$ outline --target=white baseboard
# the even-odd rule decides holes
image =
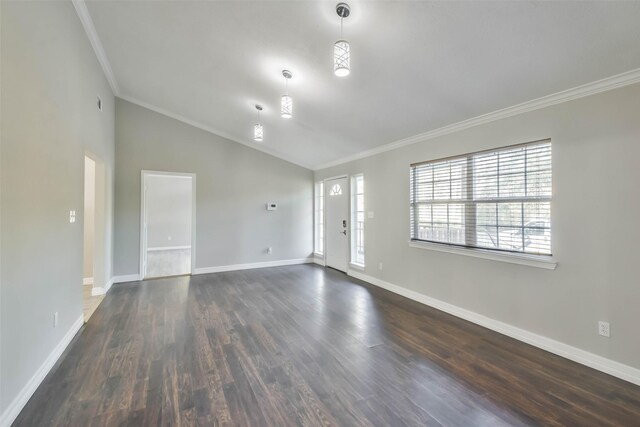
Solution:
[[[126,275],[114,276],[106,288],[107,292],[111,285],[112,284],[119,283],[132,282],[142,280],[139,274],[128,274],[130,275]]]
[[[28,401],[47,375],[84,323],[84,318],[82,314],[72,325],[65,335],[30,379],[0,417],[0,427],[9,427],[15,420]]]
[[[102,295],[106,293],[105,288],[103,287],[93,287],[92,290],[91,295],[94,296]]]
[[[83,278],[83,285],[93,285],[93,277],[89,277],[87,278]]]
[[[273,261],[253,263],[219,266],[199,268],[195,269],[193,274],[197,275],[200,274],[204,274],[222,272],[251,269],[272,267],[311,263],[315,262],[313,258],[304,258],[302,259],[296,259]]]
[[[105,284],[104,289],[104,293],[106,294],[109,290],[113,284],[114,283],[114,279],[112,278]]]
[[[156,251],[175,250],[180,250],[191,249],[191,246],[187,245],[188,246],[177,246],[157,247],[151,247],[147,248],[147,251]]]
[[[493,319],[477,313],[442,301],[362,273],[358,271],[349,270],[348,275],[416,301],[479,325],[547,351],[640,386],[640,369],[635,368],[589,352],[569,345]]]

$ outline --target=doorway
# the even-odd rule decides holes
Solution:
[[[326,265],[340,271],[346,272],[348,267],[349,251],[349,232],[348,228],[349,220],[349,192],[348,179],[346,176],[337,178],[329,179],[324,181],[325,203],[325,261]]]
[[[90,318],[104,297],[106,284],[109,279],[106,273],[106,253],[105,248],[106,240],[106,171],[104,163],[95,155],[87,153],[84,158],[84,186],[83,229],[84,240],[83,247],[83,311],[85,323]]]
[[[146,171],[142,171],[141,247],[141,263],[140,270],[143,278],[156,278],[191,274],[195,267],[195,174]]]

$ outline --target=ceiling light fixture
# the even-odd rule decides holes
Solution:
[[[293,103],[292,99],[288,94],[288,82],[292,77],[292,73],[288,70],[282,70],[282,74],[285,78],[285,95],[282,96],[281,103],[281,116],[284,118],[292,118],[292,113]]]
[[[260,113],[263,109],[261,105],[256,104],[255,107],[257,111],[258,118],[258,122],[254,126],[254,140],[258,142],[259,142],[263,141],[263,137],[264,135],[263,130],[263,126],[260,122]]]
[[[340,39],[334,45],[334,71],[335,75],[341,77],[349,75],[350,71],[350,45],[348,41],[344,40],[342,35],[343,29],[343,19],[348,17],[350,13],[350,8],[348,4],[344,3],[338,3],[336,7],[336,12],[340,17]]]

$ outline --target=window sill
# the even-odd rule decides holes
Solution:
[[[486,259],[516,264],[545,269],[553,270],[557,267],[557,263],[552,257],[525,254],[505,253],[488,250],[467,248],[458,247],[442,244],[427,242],[409,241],[409,247],[432,250],[449,253]]]
[[[363,272],[365,271],[365,265],[363,264],[358,264],[350,262],[349,264],[349,268],[355,270],[357,270]]]

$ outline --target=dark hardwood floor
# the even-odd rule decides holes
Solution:
[[[291,425],[491,426],[506,425],[625,426],[640,425],[640,387],[617,379],[330,270],[311,265],[294,266],[116,284],[16,420],[17,426],[220,425],[284,426]]]

